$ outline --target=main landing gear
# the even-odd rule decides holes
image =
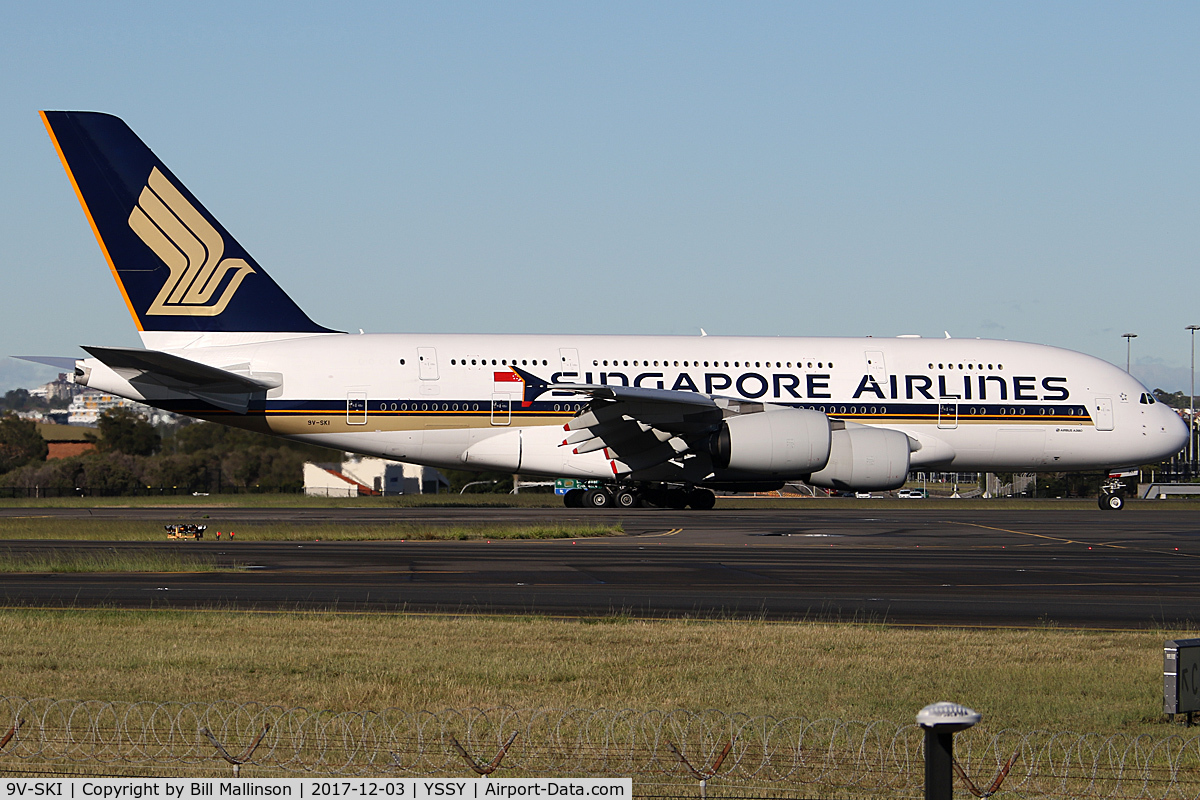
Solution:
[[[678,488],[628,485],[619,485],[585,489],[572,489],[564,495],[565,505],[570,508],[616,508],[659,507],[681,510],[689,507],[696,510],[707,510],[714,507],[716,498],[711,490],[700,488]]]

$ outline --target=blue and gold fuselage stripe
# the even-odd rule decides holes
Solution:
[[[886,404],[798,403],[779,405],[820,411],[835,419],[876,423],[905,423],[930,424],[939,422],[963,424],[982,423],[1093,424],[1086,407],[1074,405],[958,403],[956,409],[954,404],[890,402]],[[365,410],[350,411],[351,416],[391,419],[459,417],[489,419],[498,414],[514,418],[554,416],[568,418],[579,412],[587,402],[535,401],[530,403],[514,402],[494,408],[491,400],[421,400],[369,401]],[[271,400],[251,402],[246,415],[270,418],[347,417],[347,401],[340,400]],[[161,401],[160,406],[166,410],[184,414],[231,416],[245,416],[195,400]]]

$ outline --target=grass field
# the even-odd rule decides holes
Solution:
[[[338,541],[511,539],[581,538],[622,534],[623,530],[619,521],[593,525],[548,523],[543,525],[478,524],[474,525],[419,525],[406,523],[361,525],[347,524],[300,524],[278,522],[210,525],[202,543],[180,542],[181,547],[215,541],[217,529],[227,535],[231,528],[239,541],[276,541],[311,540]],[[113,519],[70,519],[30,516],[0,519],[0,540],[165,541],[167,534],[160,522]]]
[[[245,567],[238,562],[227,560],[219,561],[215,558],[201,554],[119,551],[89,552],[15,553],[0,547],[0,573],[17,573],[146,572],[166,573],[185,572],[223,572],[244,571]]]
[[[701,709],[907,722],[929,702],[950,698],[981,711],[989,727],[1162,735],[1170,730],[1162,713],[1162,641],[1185,632],[1082,632],[1055,630],[919,630],[870,626],[720,621],[577,620],[354,614],[0,609],[0,641],[3,647],[0,693],[12,696],[121,700],[246,701],[339,710],[396,707],[412,710],[498,706],[561,708]]]
[[[0,695],[123,700],[233,700],[340,710],[372,708],[438,709],[476,706],[682,708],[909,722],[920,707],[940,699],[958,700],[983,712],[986,726],[1157,735],[1172,731],[1161,712],[1162,640],[1190,634],[1186,631],[1125,631],[908,629],[880,626],[719,621],[571,620],[529,618],[283,613],[0,609]],[[340,526],[274,524],[236,526],[239,539],[481,538],[614,535],[620,526],[463,526],[434,529],[402,525]],[[116,520],[38,518],[33,510],[28,517],[0,519],[0,539],[164,540],[162,524]],[[376,507],[398,504],[391,497],[341,501],[285,495],[246,495],[212,498],[129,498],[41,501],[52,506],[147,505],[184,508],[192,519],[206,507],[229,505]],[[813,510],[872,507],[1037,510],[1094,509],[1093,501],[748,500],[735,501],[738,507]],[[1181,508],[1180,501],[1129,503],[1129,511]],[[0,507],[37,508],[34,502],[3,500]],[[527,495],[540,503],[558,505],[556,497]]]

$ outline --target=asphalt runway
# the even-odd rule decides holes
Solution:
[[[932,508],[874,509],[865,500],[861,509],[679,512],[659,510],[597,512],[561,509],[161,509],[3,509],[0,517],[24,516],[144,519],[150,526],[208,516],[210,530],[267,520],[294,522],[299,536],[312,523],[358,524],[397,521],[437,524],[579,521],[620,518],[627,535],[600,539],[536,541],[391,542],[255,542],[251,540],[137,543],[6,541],[0,547],[14,552],[96,548],[185,550],[251,566],[246,572],[170,574],[4,574],[0,594],[7,606],[226,607],[493,613],[836,620],[921,625],[1177,628],[1200,620],[1200,513],[1188,510],[1129,509],[1116,513],[1096,511],[967,511]]]

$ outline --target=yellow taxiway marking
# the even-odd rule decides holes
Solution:
[[[1038,538],[1070,544],[1082,544],[1096,546],[1103,546],[1123,549],[1127,549],[1122,545],[1105,544],[1103,545],[1076,540],[1035,533],[1002,528],[975,523],[963,523],[963,524],[974,527],[991,530]]]
[[[657,534],[644,534],[636,538],[653,538],[671,536],[677,535],[678,533],[682,532],[683,528],[674,528],[665,532]]]
[[[1101,547],[1131,550],[1162,555],[1174,555],[1197,558],[1196,554],[1142,548],[1103,542],[1090,542],[1036,533],[1003,528],[968,522],[962,524],[978,528],[1037,538],[1064,543],[1085,545],[1089,547]]]

